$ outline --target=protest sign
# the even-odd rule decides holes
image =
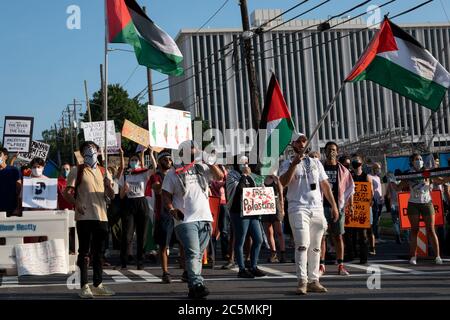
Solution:
[[[107,153],[110,154],[120,154],[121,144],[121,134],[120,132],[116,132],[116,137],[117,145],[115,146],[108,146],[107,149]]]
[[[192,131],[191,116],[190,112],[177,110],[169,108],[160,107],[149,105],[148,110],[149,136],[150,145],[154,147],[177,149],[180,143],[187,140],[192,140]]]
[[[42,142],[32,140],[31,143],[30,152],[26,153],[20,153],[18,157],[18,159],[26,162],[31,162],[31,160],[37,157],[41,158],[44,160],[46,160],[50,149],[50,145]]]
[[[400,220],[400,229],[410,229],[411,227],[407,212],[408,203],[410,195],[410,192],[399,192],[398,195],[399,212]],[[444,226],[444,218],[442,196],[441,192],[438,190],[434,190],[431,192],[432,202],[434,207],[435,213],[435,226]],[[420,218],[419,227],[425,227],[425,222],[423,221],[423,217],[421,214]]]
[[[95,122],[82,122],[81,125],[82,130],[83,128],[85,141],[92,141],[96,143],[100,148],[104,148],[105,143],[104,140],[105,136],[104,127],[104,121],[97,121]],[[115,121],[111,120],[107,122],[107,147],[111,147],[118,148],[117,136],[116,135],[114,122]]]
[[[75,151],[74,154],[76,159],[77,165],[80,165],[84,163],[84,159],[80,152],[81,151]]]
[[[109,156],[108,159],[108,166],[117,167],[117,168],[120,167],[121,163],[121,159],[120,156]],[[124,157],[124,167],[126,168],[128,165],[129,158],[128,157]]]
[[[146,147],[149,146],[149,135],[148,131],[136,125],[130,121],[125,119],[124,124],[122,130],[122,136],[128,139]]]
[[[370,228],[370,212],[372,197],[372,187],[370,182],[355,182],[355,193],[353,196],[353,214],[351,216],[347,206],[345,212],[345,227],[358,228]]]
[[[3,141],[3,146],[8,149],[9,152],[30,152],[31,142],[33,132],[34,118],[32,117],[6,116],[4,124]]]
[[[256,187],[254,188],[243,188],[243,194],[242,198],[243,200],[242,204],[243,210],[242,215],[245,216],[263,215],[272,214],[276,214],[276,207],[274,191],[272,187]]]
[[[65,248],[65,244],[63,239],[55,239],[53,240],[28,244],[18,244],[14,246],[17,266],[18,276],[29,275],[46,275],[58,273],[59,274],[66,274],[68,267],[67,254]]]
[[[43,178],[37,178],[23,177],[23,195],[22,206],[25,208],[32,208],[53,209],[57,209],[57,179]]]

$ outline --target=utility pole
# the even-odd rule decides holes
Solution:
[[[152,78],[151,69],[149,68],[147,68],[147,73],[148,91],[148,103],[149,105],[153,105],[153,93],[152,82]],[[144,5],[143,8],[144,13],[146,13],[146,8]]]
[[[242,21],[243,31],[242,37],[244,41],[244,51],[247,69],[249,84],[251,103],[252,116],[253,120],[252,125],[253,125],[253,129],[258,130],[261,118],[261,113],[259,93],[259,89],[257,85],[256,75],[252,53],[252,42],[253,32],[250,31],[250,26],[248,14],[247,4],[247,0],[240,0],[240,5]]]
[[[55,122],[54,126],[55,130],[55,140],[57,152],[57,159],[58,167],[62,166],[61,165],[61,154],[59,146],[59,142],[58,141],[59,139],[58,134],[57,125]]]
[[[73,125],[70,108],[69,109],[69,104],[67,107],[67,111],[69,119],[69,126],[70,136],[71,154],[71,162],[72,164],[75,163],[74,154],[73,134]]]
[[[76,106],[79,105],[81,106],[81,104],[77,104],[76,101],[76,99],[73,99],[73,107],[74,121],[76,129],[76,150],[79,150],[79,145],[78,130],[77,113]]]
[[[88,93],[87,86],[87,82],[88,81],[84,80],[85,94],[86,99],[86,103],[88,114],[88,116],[89,122],[92,122],[92,118],[91,114],[90,103]]]

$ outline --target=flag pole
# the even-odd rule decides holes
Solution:
[[[106,169],[108,167],[108,163],[107,140],[107,132],[108,110],[108,25],[107,4],[107,0],[104,1],[105,21],[105,44],[104,51],[105,49],[104,58],[104,75],[103,92],[104,114],[104,160],[104,165]],[[107,172],[105,169],[105,174]]]
[[[340,87],[331,101],[328,105],[322,116],[319,120],[316,126],[308,139],[305,149],[307,149],[318,130],[322,125],[326,117],[335,103],[338,97],[343,90],[345,86],[345,82],[343,82]]]

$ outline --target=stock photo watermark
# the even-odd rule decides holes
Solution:
[[[69,16],[67,17],[66,24],[67,29],[72,30],[80,30],[81,28],[81,10],[79,6],[77,5],[71,5],[67,7],[66,12]]]

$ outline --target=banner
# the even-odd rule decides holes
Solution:
[[[129,120],[125,120],[123,125],[122,132],[122,136],[128,139],[146,147],[150,146],[149,139],[149,135],[148,131],[136,125],[130,121]]]
[[[370,213],[372,198],[372,186],[370,182],[355,182],[355,192],[353,196],[353,217],[348,210],[348,205],[345,209],[345,227],[354,228],[370,228]]]
[[[92,141],[96,143],[99,147],[103,149],[105,144],[104,140],[105,136],[104,127],[104,121],[97,121],[95,122],[82,122],[81,125],[82,130],[83,128],[85,141]],[[117,148],[118,144],[115,129],[114,120],[107,121],[107,147]]]
[[[33,134],[34,118],[32,117],[6,116],[5,118],[3,136],[3,147],[7,148],[9,152],[30,152],[31,142],[32,136]]]
[[[121,144],[121,134],[120,132],[116,132],[116,137],[117,145],[115,146],[107,146],[107,153],[110,154],[120,154]]]
[[[243,194],[242,198],[243,200],[242,205],[243,209],[242,216],[248,216],[261,215],[276,214],[276,208],[275,197],[273,187],[257,187],[253,188],[243,188]]]
[[[59,274],[66,274],[68,269],[67,253],[65,249],[65,244],[63,239],[56,239],[38,243],[24,244],[18,244],[14,246],[17,266],[18,276],[29,275],[46,275],[58,273]]]
[[[174,109],[149,105],[148,110],[149,135],[150,145],[156,147],[173,149],[177,149],[180,143],[187,140],[192,140],[192,131],[191,116],[190,112],[177,110]]]
[[[23,193],[22,206],[25,208],[32,208],[53,209],[57,209],[57,179],[43,178],[37,178],[23,177]]]
[[[399,212],[400,220],[400,229],[410,229],[411,225],[407,214],[408,200],[409,202],[410,192],[399,192],[398,195]],[[442,194],[440,190],[434,190],[431,192],[432,202],[434,207],[435,213],[435,226],[444,226],[444,215],[443,211],[444,211],[442,199]],[[419,227],[426,227],[421,214],[420,218]]]
[[[30,152],[26,153],[20,153],[18,157],[18,159],[26,162],[32,162],[30,161],[37,157],[41,158],[45,161],[47,158],[50,149],[50,145],[42,142],[32,140],[31,143]]]

